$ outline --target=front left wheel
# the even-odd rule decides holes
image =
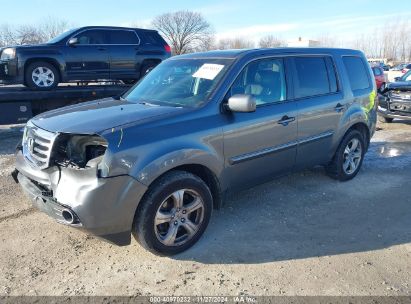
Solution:
[[[38,90],[49,90],[54,88],[58,85],[59,81],[59,74],[56,68],[51,64],[47,62],[38,61],[30,64],[27,68],[25,72],[25,82],[30,88]]]
[[[195,175],[184,171],[173,171],[164,175],[151,186],[140,203],[134,219],[133,228],[133,235],[142,246],[153,253],[161,255],[173,255],[186,250],[195,244],[204,232],[209,222],[212,210],[213,200],[210,190],[203,180]]]

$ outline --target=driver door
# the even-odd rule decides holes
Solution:
[[[232,112],[228,114],[226,123],[223,128],[224,136],[224,147],[226,174],[225,178],[229,181],[230,188],[237,188],[254,185],[265,181],[275,176],[283,174],[293,169],[296,156],[297,138],[296,103],[292,101],[289,93],[291,91],[286,79],[286,60],[281,58],[273,58],[253,61],[244,68],[230,89],[226,99],[235,94],[249,94],[256,98],[257,104],[256,112],[250,113],[236,113]]]

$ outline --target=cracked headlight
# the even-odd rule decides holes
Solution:
[[[15,49],[16,48],[5,48],[1,53],[0,60],[9,60],[14,59],[16,54]]]
[[[56,145],[55,162],[61,165],[70,166],[79,168],[96,167],[104,155],[108,145],[105,139],[97,135],[81,135],[61,134]]]

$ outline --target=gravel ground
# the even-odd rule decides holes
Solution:
[[[237,194],[229,198],[222,210],[214,212],[211,223],[201,240],[190,250],[173,258],[158,257],[146,252],[134,240],[130,246],[117,247],[57,223],[33,208],[9,175],[13,167],[13,149],[21,135],[19,127],[4,126],[0,132],[0,295],[245,295],[411,295],[411,199],[410,195],[411,175],[411,123],[397,122],[391,124],[382,124],[373,139],[361,172],[353,181],[342,183],[327,178],[321,167],[288,176]]]

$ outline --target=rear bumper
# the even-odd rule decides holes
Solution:
[[[118,245],[128,245],[131,240],[131,230],[135,212],[138,204],[146,190],[146,186],[129,176],[120,176],[108,178],[98,178],[96,168],[91,168],[82,170],[76,169],[51,167],[45,170],[36,169],[26,162],[22,154],[20,150],[16,154],[16,177],[22,188],[31,200],[34,206],[47,214],[59,223],[71,226],[80,229]],[[71,212],[75,220],[69,223],[63,215],[64,210]]]

